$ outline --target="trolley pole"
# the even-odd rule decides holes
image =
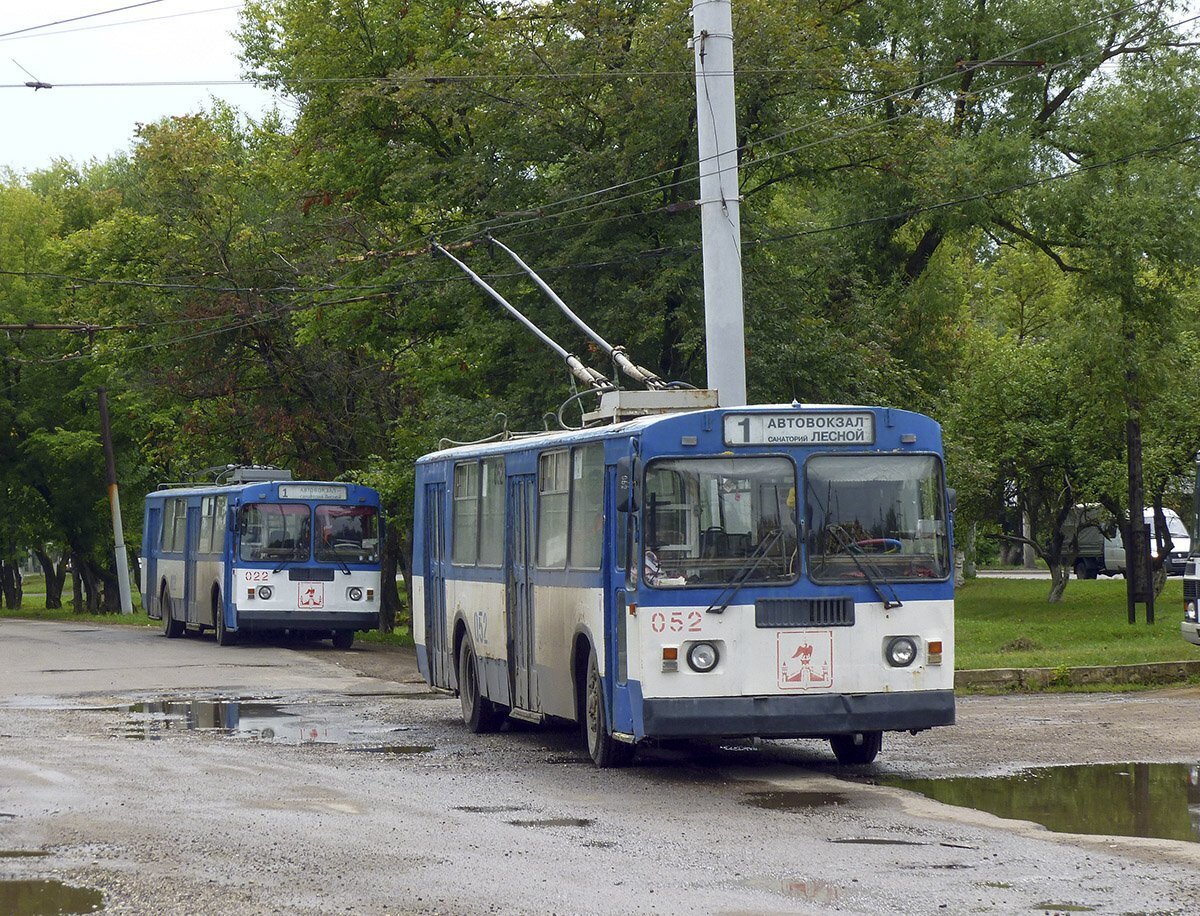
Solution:
[[[738,406],[746,404],[745,344],[740,229],[740,194],[737,153],[731,0],[693,0],[692,11],[694,34],[690,42],[694,54],[697,96],[697,115],[708,387],[717,390],[720,406]]]
[[[117,570],[119,593],[122,614],[133,614],[126,550],[123,535],[123,530],[107,400],[106,388],[100,387],[98,391],[102,439],[106,468],[107,485],[112,516],[115,544],[115,559]]]

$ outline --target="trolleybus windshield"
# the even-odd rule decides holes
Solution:
[[[798,573],[795,513],[796,473],[794,463],[783,457],[756,458],[708,458],[657,460],[648,465],[645,488],[645,566],[647,583],[655,587],[720,586],[742,581],[760,584],[780,584],[795,581]]]
[[[315,510],[315,527],[317,534],[315,556],[318,561],[329,562],[345,561],[354,562],[376,562],[379,557],[379,517],[376,508],[365,506],[335,505],[318,505]]]
[[[805,474],[808,573],[815,582],[856,582],[871,577],[889,581],[943,579],[949,575],[949,546],[940,460],[930,455],[830,455],[813,457],[806,463]]]
[[[310,557],[310,510],[308,505],[259,503],[247,505],[242,510],[240,528],[240,556],[243,561],[304,561]]]

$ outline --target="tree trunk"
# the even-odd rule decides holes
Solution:
[[[396,584],[397,569],[400,547],[399,526],[391,523],[387,528],[381,561],[381,587],[380,620],[379,625],[381,632],[390,633],[395,629],[397,614],[400,607],[400,600]]]
[[[1051,575],[1051,588],[1047,599],[1049,603],[1058,603],[1062,601],[1069,579],[1070,569],[1060,563],[1050,563],[1049,568]]]
[[[41,549],[35,549],[34,554],[44,573],[46,593],[45,608],[49,610],[62,608],[62,594],[65,582],[67,564],[65,558],[61,558],[57,564]]]
[[[73,594],[72,603],[73,613],[84,613],[87,611],[84,600],[84,596],[83,579],[80,572],[78,559],[73,554],[71,565]]]
[[[966,579],[977,578],[977,550],[978,528],[977,523],[972,523],[967,529],[964,541],[964,557],[963,574]]]
[[[3,593],[4,606],[11,610],[21,609],[23,597],[22,579],[19,564],[6,561],[0,561],[0,587]]]

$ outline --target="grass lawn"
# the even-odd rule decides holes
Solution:
[[[112,614],[75,614],[69,604],[71,597],[69,578],[63,596],[66,607],[54,610],[44,609],[45,597],[44,577],[40,574],[25,576],[23,580],[23,607],[18,610],[0,609],[0,618],[15,618],[37,620],[64,620],[102,624],[161,627],[161,621],[151,619],[141,611],[140,597],[136,584],[131,583],[134,615]],[[357,634],[356,641],[392,646],[413,646],[413,640],[407,625],[398,625],[392,633],[370,632]]]
[[[1144,624],[1144,606],[1138,605],[1138,624],[1128,624],[1124,579],[1070,580],[1062,602],[1048,605],[1049,580],[980,579],[970,580],[956,592],[956,669],[1081,666],[1200,660],[1200,649],[1180,638],[1183,604],[1181,578],[1171,578],[1155,603],[1155,624]]]

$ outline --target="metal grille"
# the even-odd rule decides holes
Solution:
[[[335,570],[331,568],[310,568],[292,567],[288,569],[290,581],[335,581]]]
[[[1200,599],[1200,580],[1184,578],[1183,583],[1184,599]]]
[[[756,602],[756,628],[828,626],[853,626],[855,621],[854,602],[851,597],[829,597],[825,598],[795,598],[761,599]]]

